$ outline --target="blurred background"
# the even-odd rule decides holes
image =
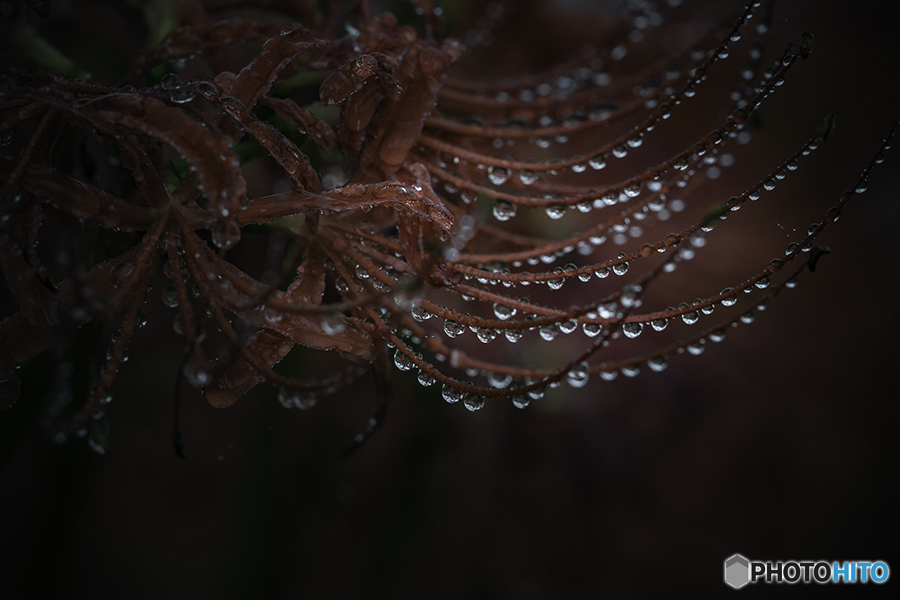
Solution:
[[[420,388],[412,375],[392,371],[394,394],[384,427],[348,460],[339,451],[364,425],[375,407],[370,376],[307,411],[283,409],[269,386],[255,391],[227,410],[216,410],[189,395],[180,413],[188,457],[180,461],[171,448],[173,391],[180,355],[177,336],[166,327],[139,332],[109,408],[113,439],[106,455],[95,455],[81,439],[54,446],[40,425],[41,398],[54,357],[42,355],[26,367],[22,400],[0,413],[0,582],[3,598],[510,598],[646,597],[675,590],[724,595],[723,560],[737,551],[752,559],[883,560],[898,569],[898,388],[897,249],[900,164],[895,147],[836,223],[817,242],[833,249],[795,290],[783,294],[749,327],[740,327],[699,357],[675,356],[666,371],[590,384],[576,393],[564,385],[522,411],[495,401],[476,414],[442,401],[437,390]],[[855,181],[898,115],[900,48],[894,2],[795,1],[776,5],[768,51],[772,59],[805,31],[815,35],[811,59],[798,64],[762,110],[762,126],[746,156],[722,180],[738,194],[805,141],[829,112],[838,115],[834,136],[773,192],[728,222],[737,254],[749,243],[760,251],[725,267],[706,266],[701,257],[684,267],[698,285],[734,272],[746,277],[824,214]],[[521,67],[575,51],[612,20],[621,3],[521,1],[483,64],[472,71]],[[741,593],[845,595],[841,586],[755,586]],[[119,14],[101,2],[54,3],[55,8]],[[168,323],[172,315],[156,301],[145,307],[150,323]],[[852,593],[888,593],[898,585],[895,576],[885,586],[857,586]],[[710,4],[684,3],[689,16],[703,22]],[[715,20],[740,7],[732,2],[714,4]]]

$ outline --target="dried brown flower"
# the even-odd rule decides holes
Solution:
[[[418,0],[419,30],[387,13],[372,15],[367,2],[332,3],[326,19],[304,2],[265,3],[265,17],[218,3],[182,2],[183,22],[140,56],[125,83],[110,87],[61,73],[8,70],[2,82],[0,135],[4,135],[0,264],[19,311],[0,322],[0,373],[14,396],[16,366],[56,345],[92,320],[118,323],[120,327],[86,403],[71,415],[60,409],[53,426],[61,438],[97,422],[138,327],[152,282],[161,268],[167,279],[161,299],[176,311],[175,328],[184,338],[183,376],[215,407],[228,407],[261,381],[276,384],[283,404],[307,408],[375,365],[381,380],[388,361],[474,411],[490,398],[509,397],[520,408],[561,382],[580,388],[592,379],[662,370],[675,352],[700,353],[773,299],[822,254],[813,243],[865,184],[889,141],[865,167],[855,187],[778,257],[759,257],[755,270],[713,295],[676,289],[667,303],[645,311],[644,301],[707,244],[707,234],[734,212],[771,190],[827,139],[835,123],[831,117],[792,153],[773,160],[756,184],[722,201],[704,190],[733,159],[729,148],[747,141],[756,110],[811,50],[811,36],[768,65],[765,55],[770,4],[751,3],[727,25],[646,64],[629,59],[644,30],[678,14],[668,3],[640,2],[628,21],[568,64],[490,83],[464,76],[467,60],[504,16],[500,5],[491,4],[466,44],[442,38],[440,12],[427,0]],[[715,124],[685,137],[671,125],[706,88],[731,83],[730,104]],[[350,365],[312,379],[275,371],[275,366],[297,347],[340,353]],[[747,57],[736,78],[725,65],[738,50]],[[645,331],[662,332],[653,344],[630,343]],[[49,236],[51,247],[37,251],[40,236]],[[102,450],[102,432],[91,437]]]

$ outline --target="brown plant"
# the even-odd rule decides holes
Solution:
[[[811,35],[767,65],[765,56],[772,3],[752,2],[723,28],[714,29],[665,56],[639,45],[645,30],[680,16],[670,3],[639,2],[627,20],[606,33],[603,44],[562,65],[498,80],[474,79],[477,51],[504,19],[503,5],[491,4],[463,43],[442,36],[441,12],[428,0],[417,0],[417,27],[401,24],[391,13],[371,14],[368,2],[328,2],[326,16],[300,1],[263,3],[256,11],[239,2],[179,2],[181,24],[141,54],[119,85],[90,84],[81,74],[7,69],[0,84],[0,135],[4,135],[0,264],[19,310],[0,323],[0,373],[7,399],[18,394],[17,366],[72,337],[89,322],[114,322],[118,330],[86,402],[73,412],[58,404],[47,409],[56,440],[91,428],[91,445],[102,452],[106,440],[104,409],[129,347],[146,320],[142,308],[159,270],[165,274],[162,303],[177,310],[174,327],[184,339],[183,377],[215,407],[229,407],[260,382],[273,382],[284,405],[305,408],[373,369],[380,391],[377,413],[357,443],[378,426],[385,406],[387,363],[417,374],[418,382],[475,411],[489,399],[509,397],[521,409],[563,381],[576,388],[595,380],[663,370],[674,353],[698,354],[753,317],[828,251],[813,244],[865,182],[889,145],[890,134],[850,190],[779,257],[758,257],[754,271],[711,295],[678,280],[679,266],[719,237],[707,234],[746,204],[771,191],[830,136],[832,116],[793,153],[777,158],[754,185],[723,200],[706,192],[733,158],[729,149],[750,139],[757,109],[811,50]],[[684,132],[672,125],[696,98],[731,84],[730,103],[713,125]],[[332,351],[348,361],[330,374],[301,377],[274,368],[298,345],[301,351]],[[747,58],[737,73],[725,66],[738,52]]]

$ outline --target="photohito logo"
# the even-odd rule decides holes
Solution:
[[[735,554],[724,561],[724,582],[732,588],[739,589],[750,583],[785,583],[789,584],[814,582],[819,584],[834,583],[870,583],[880,584],[889,580],[890,568],[885,561],[836,561],[832,562],[818,561],[753,561],[739,554]]]

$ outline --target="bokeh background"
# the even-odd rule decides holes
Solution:
[[[165,308],[149,305],[145,343],[135,343],[111,404],[112,444],[106,456],[95,455],[81,440],[53,446],[39,424],[41,379],[53,366],[49,356],[27,365],[24,399],[0,414],[0,594],[5,598],[531,598],[644,597],[681,590],[707,595],[733,593],[722,584],[722,561],[737,551],[753,559],[885,560],[898,569],[898,339],[898,209],[900,202],[900,158],[895,147],[871,176],[869,188],[818,241],[833,249],[793,292],[784,294],[750,327],[741,327],[699,357],[675,356],[666,372],[591,384],[576,394],[561,387],[523,411],[499,401],[471,414],[394,370],[394,395],[384,427],[349,460],[339,458],[341,448],[364,425],[373,409],[372,379],[366,378],[308,411],[284,410],[271,389],[259,389],[228,410],[216,410],[189,396],[181,408],[187,458],[180,461],[171,449],[172,393],[180,353]],[[738,193],[804,141],[830,111],[838,115],[835,136],[774,193],[736,215],[732,243],[762,248],[754,259],[712,272],[701,261],[685,267],[698,285],[726,271],[746,275],[822,215],[852,185],[899,113],[900,46],[894,2],[799,1],[778,3],[772,25],[771,58],[807,30],[815,35],[813,56],[795,69],[767,104],[752,154],[728,171]],[[565,55],[600,32],[619,3],[572,1],[522,2],[497,41],[505,50],[481,67],[485,72]],[[757,586],[741,594],[779,596],[847,594],[840,587]],[[852,593],[888,594],[898,585],[895,574],[886,586],[858,586]],[[59,7],[106,12],[104,3],[53,3]]]

